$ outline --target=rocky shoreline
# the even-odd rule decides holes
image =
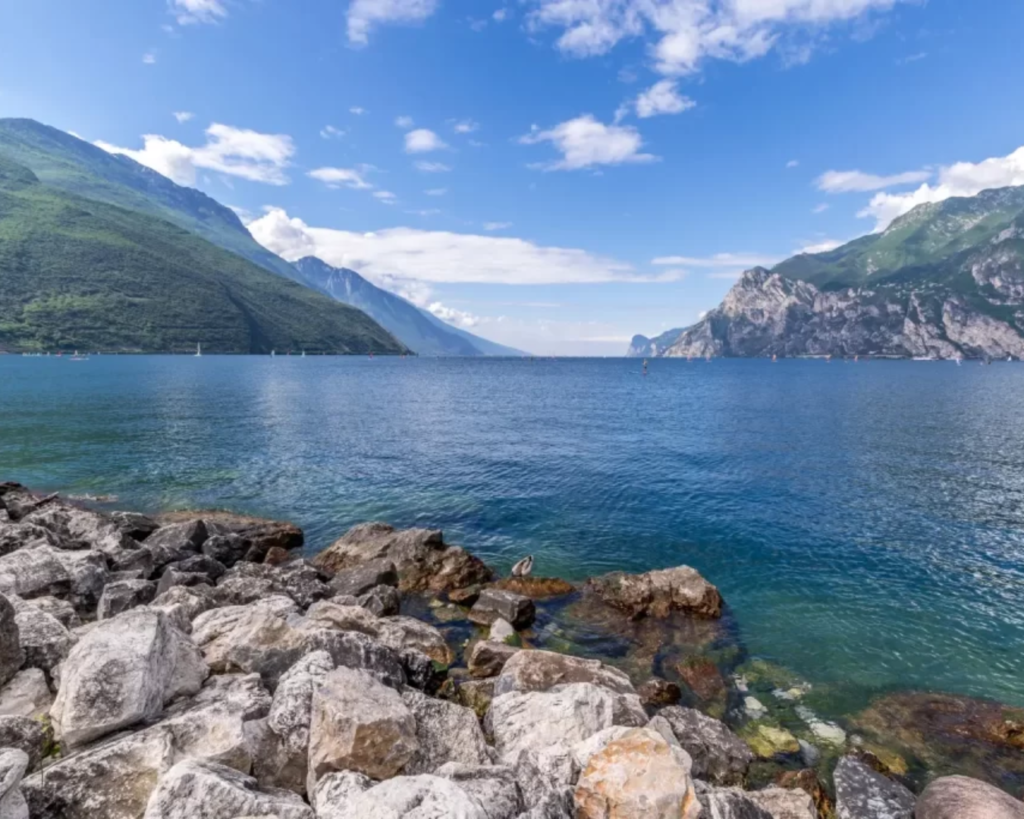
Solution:
[[[1024,779],[1024,713],[992,703],[938,694],[884,696],[847,725],[817,716],[812,686],[764,660],[744,656],[719,591],[691,567],[595,577],[578,587],[555,578],[501,578],[479,559],[431,530],[397,530],[378,522],[354,527],[311,561],[300,557],[304,534],[291,524],[219,512],[178,512],[160,516],[100,511],[11,483],[0,484],[0,819],[245,819],[442,819],[630,819],[634,817],[732,819],[1024,819],[1024,804],[1013,796]]]

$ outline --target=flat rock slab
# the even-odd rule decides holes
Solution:
[[[875,771],[863,763],[850,757],[844,757],[839,761],[834,774],[836,793],[836,811],[838,819],[913,819],[916,797],[907,788]]]

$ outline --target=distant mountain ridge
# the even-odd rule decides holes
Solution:
[[[470,356],[523,356],[523,352],[491,342],[448,324],[397,295],[374,285],[355,271],[345,268],[336,268],[313,256],[295,261],[294,266],[304,280],[340,301],[358,308],[368,314],[412,350],[421,355]]]
[[[652,339],[634,336],[628,355],[688,356],[879,356],[940,358],[1024,358],[1024,186],[983,191],[977,195],[921,205],[893,222],[885,232],[864,236],[825,254],[798,254],[771,269],[755,268],[745,273],[718,307],[694,325]]]

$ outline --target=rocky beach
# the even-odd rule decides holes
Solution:
[[[639,574],[610,573],[574,585],[555,577],[504,577],[434,529],[397,530],[380,522],[356,526],[310,560],[303,556],[304,533],[295,525],[220,511],[180,511],[154,516],[97,509],[10,483],[0,485],[0,819],[243,819],[441,819],[536,819],[664,817],[698,819],[1022,819],[1024,710],[940,692],[888,692],[842,720],[824,711],[821,687],[744,650],[740,631],[718,589],[695,568],[681,566]]]

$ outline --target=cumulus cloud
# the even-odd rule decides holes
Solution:
[[[635,103],[637,115],[642,119],[664,114],[677,114],[695,107],[696,103],[689,98],[678,94],[677,81],[666,79],[658,82],[638,96]]]
[[[848,171],[838,171],[830,170],[819,176],[815,183],[819,190],[829,193],[862,192],[873,191],[896,186],[919,183],[931,178],[932,173],[926,170],[905,172],[886,176],[881,176],[862,172],[858,170]]]
[[[179,112],[174,112],[173,115],[179,124],[187,122],[194,118],[193,112],[181,111]]]
[[[414,124],[413,118],[409,116],[400,116],[395,119],[395,125],[401,129],[411,129]]]
[[[888,11],[903,0],[586,0],[527,0],[532,7],[528,17],[529,26],[535,31],[545,28],[562,30],[556,45],[565,54],[576,57],[604,55],[625,39],[645,36],[657,69],[668,76],[696,72],[704,60],[715,59],[743,62],[761,57],[777,47],[791,62],[794,54],[806,61],[813,43],[813,34],[840,23],[854,21],[871,13]]]
[[[562,155],[562,159],[543,163],[535,163],[532,167],[546,171],[577,170],[602,165],[614,165],[626,163],[644,163],[658,161],[658,157],[648,153],[642,153],[643,141],[638,131],[633,126],[606,125],[598,121],[590,113],[559,124],[550,130],[541,130],[535,125],[530,133],[519,138],[519,143],[529,145],[550,142]]]
[[[428,129],[421,128],[408,132],[405,137],[405,151],[408,153],[422,153],[442,150],[448,147],[440,137],[434,132]]]
[[[416,169],[425,173],[441,173],[451,171],[451,167],[443,163],[430,161],[421,160],[416,162],[415,165]]]
[[[340,139],[345,135],[345,131],[332,125],[325,125],[320,132],[320,136],[324,139]]]
[[[181,25],[218,22],[227,16],[227,10],[221,0],[169,0],[169,6],[177,21]]]
[[[437,283],[543,284],[624,281],[662,281],[660,276],[651,277],[638,273],[631,264],[580,249],[543,246],[518,238],[424,230],[406,227],[399,227],[367,233],[312,227],[280,208],[269,208],[263,216],[248,225],[250,232],[265,247],[289,260],[312,254],[335,266],[352,268],[377,281],[392,279]]]
[[[438,4],[437,0],[352,0],[349,6],[347,18],[347,32],[349,41],[355,45],[366,45],[369,41],[369,34],[375,27],[386,24],[411,24],[421,22],[429,17],[436,11]]]
[[[472,328],[480,324],[481,320],[479,317],[467,312],[446,306],[440,302],[434,301],[425,308],[435,316],[443,321],[465,328]]]
[[[952,197],[965,196],[974,196],[986,189],[1024,185],[1024,145],[1006,156],[989,158],[977,163],[960,162],[938,169],[936,184],[924,184],[914,191],[900,194],[878,193],[858,215],[863,218],[874,218],[876,222],[875,231],[884,230],[895,219],[921,204],[938,202]]]
[[[285,185],[290,181],[285,172],[296,149],[290,136],[278,134],[265,134],[250,130],[214,123],[206,131],[207,141],[205,145],[195,148],[159,135],[143,135],[143,149],[129,149],[101,141],[94,144],[111,153],[125,155],[183,185],[194,186],[198,168],[274,185]]]
[[[310,171],[307,175],[312,178],[325,183],[328,187],[335,188],[344,187],[359,190],[371,189],[373,186],[365,180],[364,176],[359,170],[352,168],[323,167]]]

